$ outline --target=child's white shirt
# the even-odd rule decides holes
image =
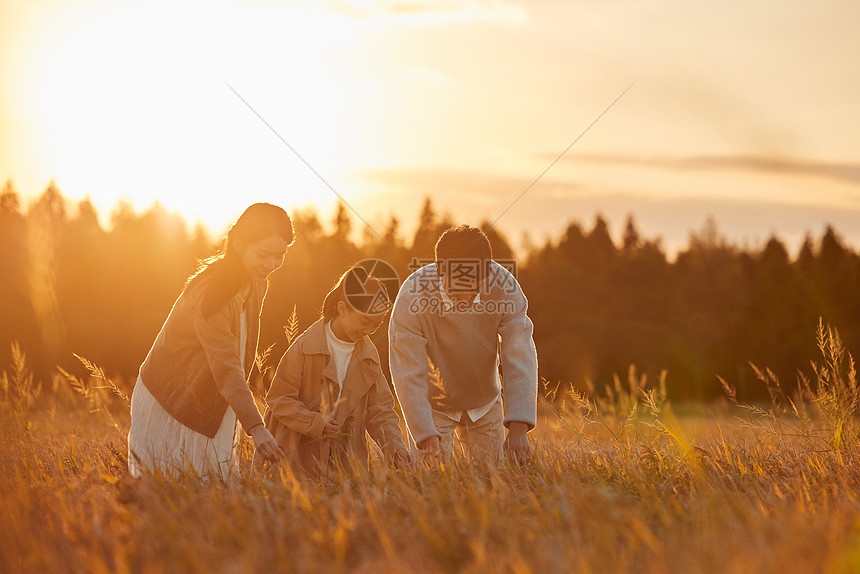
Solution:
[[[343,390],[343,384],[355,346],[355,343],[340,340],[333,332],[331,328],[331,321],[325,323],[324,327],[326,336],[327,347],[333,361],[334,361],[337,375],[338,393],[331,415],[334,416]]]

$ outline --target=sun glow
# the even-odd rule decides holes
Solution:
[[[61,190],[69,197],[89,196],[100,210],[106,214],[121,196],[140,209],[158,200],[192,220],[199,219],[217,232],[251,201],[271,201],[289,208],[309,204],[324,208],[336,196],[283,141],[281,137],[334,187],[350,168],[347,150],[358,145],[339,126],[353,110],[339,88],[344,71],[329,53],[351,39],[335,15],[286,7],[260,5],[254,11],[222,3],[206,9],[186,3],[179,5],[95,5],[71,18],[59,13],[53,14],[55,33],[45,42],[33,63],[27,99],[28,116],[34,125],[28,145],[51,170]]]
[[[672,218],[652,232],[681,234],[698,225],[715,202],[727,207],[725,219],[739,219],[750,202],[857,212],[859,131],[844,129],[858,120],[856,59],[858,3],[840,0],[823,11],[797,0],[775,9],[771,3],[687,3],[681,11],[674,0],[643,3],[515,2],[508,0],[322,0],[76,0],[0,0],[0,184],[8,177],[30,200],[53,178],[64,195],[76,199],[89,195],[104,216],[122,197],[141,210],[155,201],[219,231],[252,201],[269,201],[292,208],[309,204],[328,215],[339,193],[368,220],[385,222],[390,214],[411,219],[429,193],[441,208],[467,220],[506,214],[500,225],[539,234],[563,229],[569,220],[613,209],[613,198],[696,201],[702,208],[685,219]],[[583,135],[517,207],[506,212],[510,204],[579,134]],[[636,78],[635,87],[602,117],[610,102]],[[812,230],[823,224],[810,210],[803,221]],[[537,204],[541,193],[554,195],[552,208]],[[856,217],[846,219],[845,232],[857,234]],[[752,220],[746,233],[759,233],[761,222]],[[793,222],[782,215],[773,230]]]

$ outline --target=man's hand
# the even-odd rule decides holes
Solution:
[[[440,440],[438,436],[433,436],[427,439],[426,439],[417,445],[423,456],[424,463],[431,463],[439,461],[442,457],[443,452],[442,452]]]
[[[274,463],[285,456],[283,452],[277,444],[274,438],[264,425],[260,424],[251,429],[250,433],[256,449],[257,456],[264,461]]]
[[[504,445],[504,450],[509,460],[518,464],[523,464],[529,462],[532,456],[531,450],[527,436],[528,424],[521,422],[510,422],[509,429]]]

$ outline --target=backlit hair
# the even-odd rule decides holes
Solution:
[[[197,270],[186,282],[185,289],[195,285],[205,278],[212,277],[203,296],[202,309],[204,316],[210,316],[225,305],[250,280],[236,246],[237,242],[245,246],[277,234],[291,246],[295,238],[290,216],[280,207],[266,203],[256,203],[247,208],[229,230],[224,240],[223,246],[217,254],[201,262]]]
[[[435,257],[437,261],[452,259],[477,260],[485,261],[492,259],[492,249],[489,240],[484,232],[479,228],[463,224],[446,230],[440,237],[435,246]]]

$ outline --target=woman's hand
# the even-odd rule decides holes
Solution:
[[[257,456],[263,460],[272,463],[276,462],[284,457],[284,453],[280,448],[272,435],[264,425],[260,424],[251,429],[250,433],[256,449]]]

